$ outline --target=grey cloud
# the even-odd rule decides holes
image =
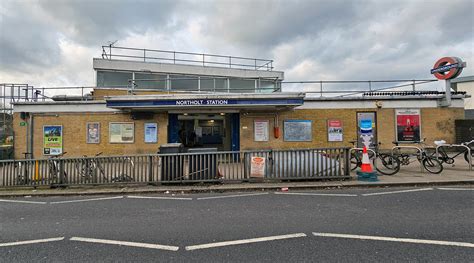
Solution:
[[[86,45],[97,45],[105,44],[106,41],[122,39],[132,33],[141,34],[150,29],[157,31],[162,31],[175,29],[180,26],[175,24],[177,21],[173,19],[181,2],[168,0],[153,1],[141,0],[136,1],[130,0],[119,1],[105,0],[98,1],[92,0],[75,0],[71,1],[53,0],[40,1],[40,6],[45,13],[49,14],[60,30],[68,37],[74,41]]]
[[[31,71],[33,65],[44,67],[48,67],[58,62],[59,58],[58,32],[51,29],[47,22],[42,20],[37,14],[29,12],[30,8],[28,2],[21,2],[17,3],[11,2],[3,2],[2,7],[3,10],[0,15],[0,62],[4,70]]]

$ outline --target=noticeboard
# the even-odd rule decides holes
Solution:
[[[312,121],[310,120],[285,120],[284,123],[284,141],[297,142],[312,141]]]
[[[62,154],[63,142],[63,127],[60,125],[50,125],[46,126],[47,125],[43,126],[43,154],[46,155],[60,155]]]

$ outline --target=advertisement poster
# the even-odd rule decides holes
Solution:
[[[261,157],[255,156],[253,157],[251,157],[251,167],[250,176],[253,177],[263,178],[265,175],[265,164],[266,162],[265,157]]]
[[[419,141],[421,137],[420,120],[420,109],[400,109],[396,111],[396,116],[397,138],[397,142],[410,142]]]
[[[109,126],[109,137],[110,143],[133,143],[134,141],[134,123],[110,123]]]
[[[334,120],[328,120],[328,141],[331,142],[339,142],[343,141],[343,134],[342,121],[340,120],[336,120],[332,119]]]
[[[100,123],[88,123],[86,124],[87,136],[87,143],[92,144],[96,144],[100,143]]]
[[[43,126],[43,136],[44,140],[43,147],[43,154],[46,155],[58,155],[62,154],[63,143],[62,138],[63,134],[62,130],[62,126],[58,125],[52,125],[50,126]]]
[[[143,124],[145,125],[145,134],[144,139],[145,137],[145,143],[157,143],[157,136],[158,124],[156,123],[147,123]]]
[[[254,140],[258,142],[259,141],[268,141],[269,139],[269,121],[267,120],[255,120],[254,123]]]

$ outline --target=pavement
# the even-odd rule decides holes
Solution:
[[[152,193],[197,193],[239,191],[272,191],[287,188],[294,190],[313,189],[347,188],[360,187],[385,187],[408,186],[439,185],[447,185],[474,184],[474,171],[469,169],[468,164],[461,159],[455,161],[455,166],[444,164],[444,171],[440,174],[433,174],[421,170],[419,163],[413,163],[408,166],[402,166],[400,172],[392,176],[378,176],[379,181],[375,182],[370,182],[358,181],[355,173],[351,173],[351,179],[343,180],[298,181],[283,182],[237,183],[207,184],[179,185],[156,185],[158,186],[140,184],[87,186],[73,186],[65,188],[59,188],[53,189],[44,187],[32,188],[0,188],[0,197],[31,196],[78,195],[96,195]]]

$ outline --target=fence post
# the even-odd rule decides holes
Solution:
[[[350,148],[344,148],[344,175],[346,176],[350,176]]]
[[[59,171],[59,175],[60,185],[62,185],[66,183],[67,183],[66,179],[64,175],[64,160],[60,159],[58,159]]]
[[[151,155],[149,156],[148,157],[148,182],[149,184],[153,182],[153,156]]]

